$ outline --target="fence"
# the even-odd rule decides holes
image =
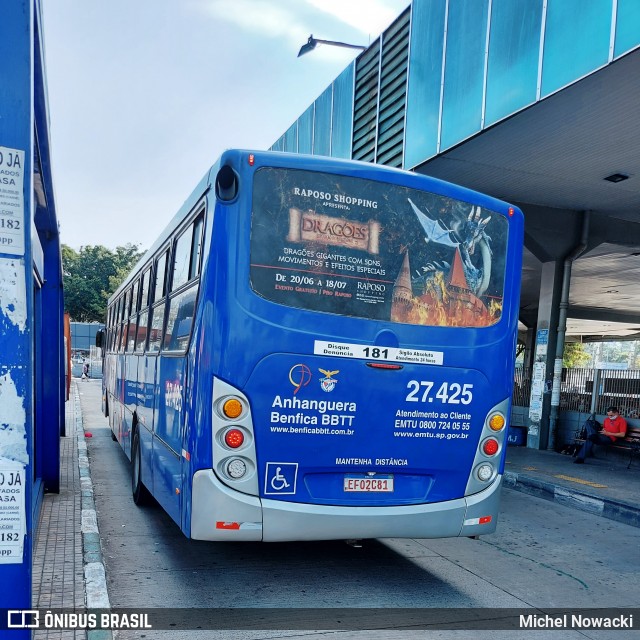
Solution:
[[[86,352],[76,352],[72,357],[72,375],[75,377],[81,377],[85,363],[89,365],[89,378],[102,378],[102,349],[91,345],[88,355]]]
[[[597,384],[595,414],[605,414],[607,406],[616,406],[624,417],[631,418],[640,418],[640,370],[578,369],[563,369],[562,373],[561,390],[559,410],[586,413],[590,411],[595,380]],[[522,369],[516,369],[513,397],[513,405],[519,407],[525,407],[529,406],[531,382],[527,372]]]
[[[640,370],[596,369],[563,369],[562,373],[559,412],[555,433],[555,447],[559,452],[563,446],[571,442],[591,411],[595,384],[595,414],[601,418],[606,414],[607,406],[616,406],[631,426],[640,426]],[[515,374],[511,419],[511,425],[523,427],[526,431],[530,424],[529,412],[531,380],[528,372],[518,368]],[[550,383],[546,389],[550,394]]]
[[[531,380],[529,376],[529,373],[522,368],[517,368],[515,371],[513,396],[512,397],[512,405],[519,407],[528,407],[530,402]]]

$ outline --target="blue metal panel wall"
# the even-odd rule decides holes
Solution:
[[[596,70],[640,45],[640,3],[636,0],[449,0],[413,0],[411,7],[409,58],[406,109],[401,108],[405,97],[402,90],[403,60],[406,51],[401,30],[408,17],[405,12],[349,66],[333,84],[332,155],[396,165],[400,154],[395,148],[395,138],[403,131],[403,167],[410,169]],[[306,112],[299,120],[299,151],[310,153],[312,148],[313,113]],[[326,140],[322,138],[313,151],[326,153]],[[315,124],[316,136],[325,131],[325,125]]]
[[[297,153],[298,149],[297,120],[287,131],[284,136],[284,151],[288,152]]]
[[[313,155],[319,155],[330,156],[331,144],[332,100],[333,85],[331,85],[321,94],[315,102],[313,130]]]
[[[70,322],[71,340],[71,347],[72,351],[82,350],[83,351],[89,351],[92,346],[95,346],[95,342],[96,334],[105,328],[105,325],[97,323]]]
[[[542,74],[541,98],[554,92],[607,63],[609,56],[609,47],[611,38],[612,0],[548,0],[547,5]]]
[[[536,101],[539,59],[540,36],[543,8],[543,0],[511,0],[511,2],[493,2],[491,16],[488,66],[484,126],[488,126]]]
[[[28,322],[32,315],[32,284],[30,236],[31,224],[31,185],[33,138],[32,99],[33,79],[31,65],[33,60],[32,29],[33,11],[32,0],[15,0],[3,3],[0,25],[0,146],[24,151],[24,206],[25,248],[24,257],[0,255],[4,268],[10,261],[14,264],[17,277],[12,283],[5,282],[0,298],[0,370],[3,397],[0,401],[0,421],[4,428],[0,433],[0,466],[17,463],[24,465],[26,508],[21,516],[25,522],[26,531],[22,561],[12,557],[9,562],[0,560],[0,585],[11,586],[0,590],[0,607],[15,608],[30,608],[31,602],[33,524],[32,511],[33,493],[31,460],[30,455],[33,450],[33,421],[31,364],[32,366],[32,332]],[[16,434],[23,432],[26,438],[26,447],[12,445],[7,440],[9,430]],[[29,638],[27,630],[15,632],[15,637]],[[15,311],[27,314],[23,321],[18,320]],[[14,408],[21,404],[24,410],[22,414]],[[9,298],[2,301],[3,294]],[[8,408],[11,403],[14,410]]]
[[[483,94],[488,7],[488,0],[476,0],[469,2],[462,0],[449,0],[447,36],[447,45],[445,58],[444,81],[440,149],[445,149],[454,145],[480,130],[481,126]]]
[[[285,135],[282,135],[270,148],[270,150],[277,151],[284,151],[285,149]]]
[[[640,3],[636,0],[617,0],[616,25],[614,55],[617,57],[640,45]]]
[[[405,139],[405,167],[412,167],[422,162],[425,158],[434,156],[438,151],[438,138],[439,130],[446,8],[446,0],[414,0],[412,7],[409,69]]]
[[[355,63],[351,63],[338,77],[333,84],[332,134],[331,149],[331,156],[346,159],[351,159],[351,145],[353,114],[354,92],[354,75]]]
[[[40,349],[34,356],[41,383],[40,393],[35,397],[38,408],[35,427],[37,443],[43,452],[36,460],[36,478],[41,478],[45,489],[50,493],[59,492],[60,472],[60,435],[65,435],[64,420],[65,384],[64,313],[62,263],[60,242],[55,205],[50,153],[44,55],[42,42],[43,38],[38,9],[34,26],[34,114],[36,138],[35,143],[34,182],[38,182],[38,188],[34,190],[34,218],[39,246],[42,250],[43,280],[41,284],[40,295],[42,323],[36,327]]]
[[[314,105],[311,105],[300,117],[298,120],[298,153],[311,154],[313,151],[313,125]]]

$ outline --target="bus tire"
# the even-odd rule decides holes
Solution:
[[[132,495],[134,503],[138,506],[142,506],[148,504],[150,495],[147,489],[144,485],[141,478],[142,463],[141,458],[140,439],[138,430],[136,430],[134,435],[132,447],[132,473],[131,477],[132,483]]]
[[[114,432],[112,430],[111,433],[111,438],[113,441],[117,441],[117,438]]]

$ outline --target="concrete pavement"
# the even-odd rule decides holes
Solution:
[[[640,528],[640,457],[636,457],[628,469],[629,454],[621,455],[601,447],[594,447],[596,457],[588,458],[584,465],[573,464],[574,458],[551,451],[539,451],[522,447],[509,447],[505,469],[504,486],[588,512]]]
[[[41,609],[76,608],[109,609],[109,604],[90,474],[90,461],[87,453],[86,436],[93,426],[105,425],[100,410],[101,380],[73,380],[71,397],[66,408],[67,432],[71,435],[61,438],[61,481],[59,494],[48,494],[44,497],[34,549],[33,584],[33,606]],[[604,457],[602,449],[584,465],[574,465],[570,456],[518,447],[510,447],[507,453],[504,486],[509,489],[523,492],[640,528],[640,458],[627,469],[628,458]],[[90,640],[105,640],[112,638],[111,631],[75,631],[37,630],[33,639]]]
[[[81,393],[87,389],[90,402],[95,402],[95,395],[99,399],[101,380],[83,382],[73,379],[70,398],[65,407],[66,436],[61,438],[60,489],[59,494],[45,494],[40,514],[39,526],[34,539],[32,598],[34,609],[110,609],[95,510],[81,403]],[[50,630],[43,629],[34,631],[33,640],[111,640],[112,632],[103,630],[80,631]]]

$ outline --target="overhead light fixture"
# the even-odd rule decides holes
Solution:
[[[629,177],[628,175],[621,173],[614,173],[604,178],[604,180],[614,183],[618,183],[628,179]]]
[[[359,50],[362,51],[366,49],[366,47],[361,45],[355,45],[337,41],[317,39],[310,35],[306,44],[305,44],[300,48],[297,58],[315,49],[318,44],[324,44],[339,47]]]

